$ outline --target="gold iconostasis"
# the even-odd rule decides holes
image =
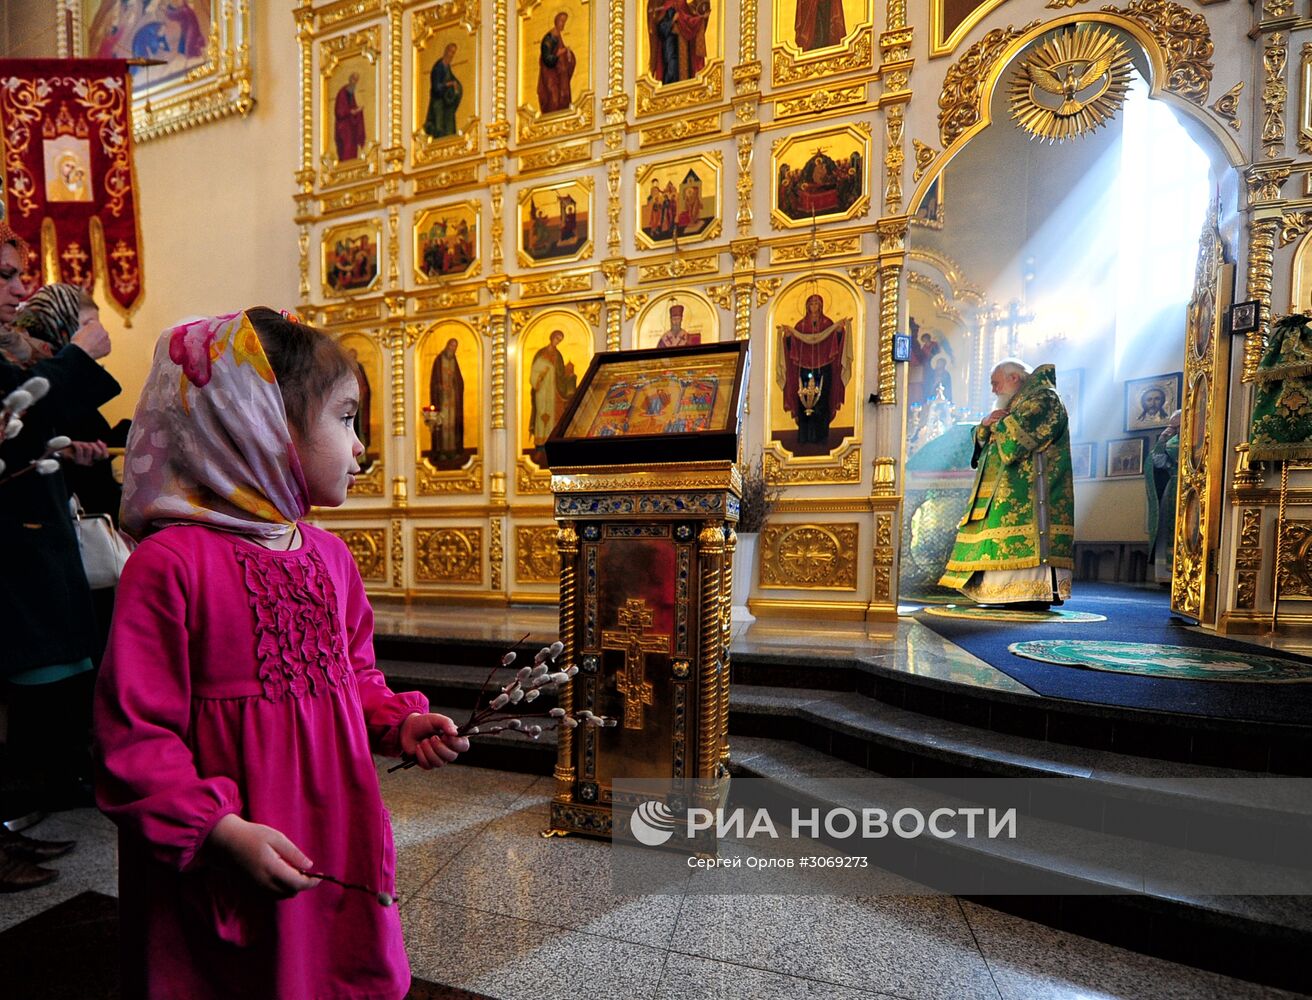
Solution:
[[[907,366],[893,360],[894,334],[907,332],[909,289],[935,299],[908,237],[910,219],[934,228],[951,210],[942,169],[977,130],[1004,61],[1042,34],[1044,22],[1074,23],[1070,2],[905,3],[870,0],[556,0],[344,1],[296,8],[301,61],[301,160],[296,201],[302,307],[356,353],[363,400],[360,421],[368,465],[345,508],[322,517],[348,541],[375,593],[431,594],[474,603],[556,601],[555,525],[543,445],[596,352],[750,339],[752,354],[743,457],[785,490],[764,535],[750,603],[756,614],[818,614],[854,620],[895,615]],[[1141,45],[1160,91],[1175,86],[1182,50],[1172,46],[1171,0],[1134,0],[1121,11],[1088,15]],[[1247,62],[1247,9],[1232,1],[1187,13],[1204,24],[1208,72],[1233,76]],[[918,368],[915,390],[925,400],[925,380],[958,379],[959,399],[979,403],[981,364],[965,345],[951,364]],[[967,275],[950,275],[958,301],[976,294]],[[1245,122],[1228,140],[1235,151],[1252,130]]]

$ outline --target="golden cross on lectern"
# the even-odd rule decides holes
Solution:
[[[617,690],[624,696],[623,726],[627,729],[641,730],[644,725],[643,706],[654,705],[653,685],[644,679],[646,655],[650,653],[669,653],[671,649],[670,636],[648,634],[647,630],[653,622],[653,616],[644,600],[632,598],[627,600],[616,616],[620,628],[602,631],[602,650],[624,651],[624,666],[616,681]]]

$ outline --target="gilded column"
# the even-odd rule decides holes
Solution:
[[[624,282],[628,266],[623,257],[623,221],[622,178],[626,159],[625,136],[629,99],[624,83],[625,33],[624,28],[625,0],[609,0],[607,7],[606,57],[607,61],[607,94],[603,101],[604,126],[602,159],[606,164],[607,206],[607,257],[600,266],[605,277],[606,343],[607,350],[618,350],[621,342]]]
[[[310,300],[310,223],[313,216],[310,196],[314,188],[315,174],[313,167],[313,101],[312,44],[315,15],[307,0],[294,12],[297,27],[300,111],[299,135],[300,139],[300,164],[294,178],[298,187],[295,220],[298,226],[299,276],[299,302],[305,305]]]
[[[508,0],[493,0],[493,118],[487,132],[490,146],[495,149],[505,149],[510,129],[508,117],[507,86],[507,75],[508,71],[507,54]]]
[[[627,267],[625,261],[621,258],[604,261],[602,265],[602,271],[606,281],[605,301],[606,315],[606,336],[607,350],[618,350],[621,344],[622,316],[624,305],[624,283]]]
[[[900,282],[905,252],[905,242],[908,224],[906,217],[881,219],[877,226],[880,243],[878,271],[879,289],[880,339],[879,348],[879,403],[889,405],[896,402],[896,371],[893,359],[893,339],[898,330]]]
[[[871,506],[874,513],[874,535],[872,549],[871,599],[867,608],[867,619],[893,621],[897,618],[896,595],[896,577],[898,534],[894,529],[901,500],[896,491],[895,460],[890,457],[877,457],[873,464]]]
[[[757,22],[759,17],[757,0],[740,0],[739,8],[740,18],[740,64],[747,65],[757,61]]]
[[[313,119],[312,44],[315,15],[308,0],[302,0],[301,6],[295,12],[298,46],[298,66],[300,74],[300,105],[301,113],[300,130],[301,150],[300,167],[296,177],[302,191],[307,193],[313,189]]]
[[[1250,382],[1254,379],[1270,324],[1273,266],[1275,243],[1280,221],[1279,217],[1255,219],[1250,223],[1249,254],[1247,285],[1249,298],[1258,301],[1258,326],[1245,339],[1241,381]]]
[[[384,345],[389,350],[392,387],[392,435],[397,438],[404,437],[406,433],[404,352],[406,347],[407,333],[406,329],[395,329],[384,332]]]
[[[388,7],[388,19],[390,62],[389,69],[390,119],[389,123],[390,135],[389,149],[384,154],[388,172],[399,171],[403,164],[404,151],[402,144],[403,139],[402,20],[403,5],[402,0],[390,0]]]
[[[383,333],[383,344],[389,351],[391,371],[393,455],[397,457],[393,468],[406,471],[408,464],[405,459],[404,444],[406,433],[406,407],[405,352],[418,336],[418,328],[407,324],[402,320],[399,325],[388,329]],[[408,480],[404,471],[400,471],[392,480],[392,501],[396,507],[405,507],[408,503]],[[404,309],[404,299],[399,305]]]
[[[718,736],[720,747],[720,763],[727,768],[730,755],[730,747],[728,735],[728,723],[731,671],[730,647],[732,639],[732,598],[734,575],[734,560],[737,544],[737,534],[732,526],[726,526],[725,551],[723,562],[723,573],[722,596],[720,608],[721,634],[721,666],[718,696]]]
[[[487,317],[487,326],[490,327],[492,355],[491,391],[492,411],[492,430],[505,430],[505,392],[507,349],[506,326],[507,316],[503,313]]]
[[[720,758],[719,726],[720,658],[722,637],[721,612],[721,578],[725,547],[723,530],[719,524],[711,523],[701,530],[698,540],[699,556],[701,645],[698,666],[698,749],[696,778],[700,781],[710,781],[716,779]]]
[[[576,628],[575,613],[579,548],[579,538],[572,524],[566,523],[557,531],[557,545],[560,561],[559,641],[565,646],[559,662],[559,669],[565,669],[576,661]],[[557,784],[556,797],[559,801],[570,801],[575,774],[572,753],[573,731],[563,727],[558,731],[558,755],[554,773]],[[568,713],[573,711],[573,681],[564,684],[558,695],[558,705]]]
[[[756,256],[759,246],[759,240],[754,238],[732,240],[730,246],[733,261],[734,277],[733,282],[735,322],[735,339],[744,340],[749,339],[751,331],[752,294],[754,289]]]

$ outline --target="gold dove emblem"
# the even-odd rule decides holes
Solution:
[[[1089,133],[1106,124],[1123,104],[1133,66],[1127,47],[1114,31],[1087,25],[1063,29],[1039,41],[1020,62],[1012,77],[1009,92],[1012,117],[1019,126],[1040,139],[1057,142]]]

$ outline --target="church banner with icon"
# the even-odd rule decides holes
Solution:
[[[131,98],[126,65],[120,60],[0,60],[0,108],[6,217],[32,249],[24,274],[32,285],[61,280],[90,289],[101,279],[105,299],[127,318],[137,307],[144,291],[132,141]]]

